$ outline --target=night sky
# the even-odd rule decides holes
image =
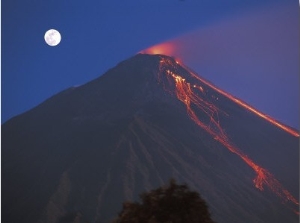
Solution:
[[[299,129],[299,2],[295,0],[181,0],[94,0],[81,1],[51,0],[46,1],[34,0],[2,0],[2,58],[1,82],[2,106],[1,123],[34,107],[53,95],[69,87],[83,84],[100,76],[111,67],[143,50],[156,45],[161,49],[168,49],[168,54],[179,59],[203,77],[222,89],[249,103],[261,111],[288,125]],[[57,29],[62,34],[62,41],[58,46],[52,47],[47,45],[44,40],[45,31],[52,28]]]

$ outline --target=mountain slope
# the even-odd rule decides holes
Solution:
[[[298,207],[298,157],[299,157],[297,132],[291,129],[294,135],[280,128],[229,98],[209,83],[197,77],[187,68],[179,64],[172,58],[161,55],[145,55],[139,54],[122,62],[99,78],[80,87],[68,89],[54,96],[35,108],[6,122],[2,127],[2,221],[7,222],[106,222],[117,214],[125,200],[137,199],[139,193],[159,186],[172,177],[188,184],[199,192],[207,200],[214,219],[218,222],[298,222],[298,216],[294,212]]]

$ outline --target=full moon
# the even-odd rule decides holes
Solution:
[[[61,35],[58,31],[54,29],[51,29],[47,31],[44,36],[45,42],[50,46],[55,46],[59,44],[61,40]]]

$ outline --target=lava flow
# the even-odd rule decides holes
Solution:
[[[223,112],[213,104],[206,100],[205,99],[205,92],[203,91],[203,87],[196,84],[189,83],[181,76],[177,72],[179,65],[175,64],[169,59],[165,58],[161,58],[160,65],[160,75],[165,74],[168,82],[173,85],[175,85],[175,90],[176,96],[181,102],[185,104],[189,117],[200,127],[212,136],[216,140],[226,147],[228,150],[237,155],[248,165],[254,170],[257,175],[253,181],[256,188],[263,191],[263,185],[265,185],[278,196],[285,201],[290,201],[297,205],[299,204],[297,199],[293,197],[291,193],[283,187],[277,179],[269,172],[265,169],[261,167],[252,160],[231,142],[225,133],[219,122],[218,117],[219,112]],[[212,85],[193,74],[203,83],[220,93],[228,97],[227,93],[223,92]],[[249,109],[246,104],[230,96],[229,98]],[[198,117],[196,113],[200,112],[205,114],[201,116],[202,122]],[[203,119],[207,119],[208,123],[204,123]],[[256,111],[249,106],[251,111]],[[167,89],[164,83],[163,84],[165,89]],[[270,119],[267,116],[266,119]],[[169,90],[170,93],[173,93]],[[161,77],[159,77],[160,81]]]
[[[182,66],[192,74],[193,76],[219,93],[235,102],[244,108],[254,113],[260,117],[268,121],[274,125],[278,127],[296,137],[299,137],[299,132],[298,132],[291,128],[280,123],[274,119],[265,114],[264,114],[246,103],[240,100],[216,87],[203,79],[199,78],[199,76],[195,74],[192,70],[187,67],[183,65],[180,66]]]

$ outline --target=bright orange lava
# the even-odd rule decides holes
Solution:
[[[203,86],[199,86],[188,82],[176,72],[179,65],[175,64],[169,59],[161,58],[160,65],[160,75],[165,74],[169,83],[174,84],[177,98],[183,103],[185,104],[189,117],[199,126],[212,136],[216,140],[226,147],[228,150],[237,155],[248,165],[254,170],[257,175],[253,181],[256,188],[263,191],[263,185],[265,185],[271,189],[274,193],[286,201],[290,201],[297,205],[299,204],[297,199],[293,197],[289,191],[285,189],[273,175],[265,169],[261,167],[252,160],[231,142],[220,125],[218,118],[218,113],[223,112],[213,104],[204,99],[200,95],[204,96]],[[201,79],[197,75],[193,74],[200,81],[211,88],[233,100],[244,107],[254,112],[274,124],[274,121],[268,117],[263,116],[254,109],[237,99],[218,89],[209,83]],[[210,124],[206,124],[199,119],[194,108],[204,113]],[[169,89],[168,90],[163,82],[164,87],[168,92],[172,93]],[[293,131],[289,131],[290,133],[294,133]],[[292,134],[296,136],[298,134]]]

